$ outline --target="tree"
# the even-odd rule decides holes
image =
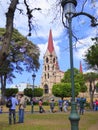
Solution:
[[[9,97],[13,95],[11,94],[17,94],[18,90],[18,88],[7,88],[5,94],[6,97]]]
[[[97,83],[96,82],[98,78],[98,74],[93,72],[88,73],[84,74],[85,80],[89,85],[89,89],[90,99],[90,106],[92,110],[93,108],[93,103],[94,93],[96,89],[96,85]]]
[[[43,94],[43,89],[41,88],[34,88],[34,90],[31,89],[33,88],[27,88],[25,89],[24,90],[24,94],[29,97],[33,97],[31,96],[37,97],[41,97]]]
[[[85,84],[84,76],[78,69],[74,68],[74,81],[75,85],[77,82],[80,86],[80,87],[79,91],[82,92],[86,92],[87,88],[87,86]],[[64,77],[61,81],[61,82],[66,83],[71,83],[70,73],[70,69],[69,69],[64,73]]]
[[[23,10],[18,8],[17,7],[18,3],[19,5],[19,0],[11,0],[10,3],[9,7],[8,8],[8,12],[4,13],[6,14],[6,24],[5,33],[3,37],[2,42],[3,43],[1,47],[0,54],[0,66],[1,66],[3,62],[4,62],[8,55],[8,52],[11,41],[13,29],[13,24],[15,12],[17,10],[20,12],[18,13],[23,13]],[[33,16],[32,12],[38,10],[38,11],[42,9],[38,8],[30,9],[29,4],[28,6],[28,1],[26,0],[24,0],[24,4],[26,7],[26,12],[27,10],[26,14],[28,18],[29,33],[29,37],[31,35],[31,31],[33,26],[32,23]]]
[[[71,83],[57,83],[59,84],[54,84],[52,88],[52,92],[54,96],[59,97],[61,97],[63,99],[65,97],[71,97],[72,95]],[[80,86],[77,82],[75,85],[75,95],[76,97],[79,93],[80,89]]]
[[[15,29],[14,30],[12,34],[12,37],[10,47],[8,51],[8,55],[4,62],[3,62],[1,67],[0,65],[0,72],[1,86],[2,100],[4,100],[4,98],[3,97],[5,96],[6,80],[8,80],[10,82],[12,82],[12,79],[16,77],[14,76],[13,72],[21,73],[25,70],[29,72],[35,70],[37,71],[39,68],[39,48],[26,38],[22,35]],[[1,40],[0,45],[2,45],[2,38],[5,32],[5,29],[3,28],[1,28],[0,31]],[[24,69],[23,67],[24,65]],[[35,51],[32,51],[33,50]]]
[[[94,41],[95,41],[94,44],[90,47],[89,48],[86,53],[85,56],[84,61],[86,62],[87,66],[88,69],[92,69],[96,70],[97,69],[98,71],[98,37],[94,38],[91,39]]]
[[[29,96],[27,97],[32,97],[32,88],[25,88],[24,91],[24,95]]]
[[[64,77],[61,81],[61,83],[55,84],[53,86],[52,92],[55,96],[63,98],[65,97],[69,97],[72,96],[71,80],[70,75],[70,69],[69,69],[64,73]],[[74,68],[74,78],[75,92],[75,96],[78,96],[79,92],[86,92],[87,88],[87,85],[86,87],[84,77],[82,73],[80,73],[78,69]]]
[[[34,97],[39,97],[43,96],[43,89],[41,88],[34,88]]]
[[[96,92],[98,92],[98,81],[96,84]]]

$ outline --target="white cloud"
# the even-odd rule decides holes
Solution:
[[[55,14],[57,10],[52,10],[51,9],[53,5],[56,0],[48,0],[50,1],[44,0],[28,0],[28,3],[30,3],[30,8],[39,8],[43,9],[39,12],[40,11],[34,11],[34,19],[38,26],[37,27],[39,28],[36,28],[36,32],[35,34],[33,30],[32,38],[41,37],[47,40],[48,42],[48,38],[50,27],[52,30],[54,40],[55,38],[59,38],[60,40],[60,35],[62,34],[64,30],[63,26],[61,22],[61,16],[59,17],[57,21],[53,20],[56,22],[51,23],[51,19],[52,21],[54,17],[55,19]],[[21,14],[20,16],[19,12],[18,10],[15,14],[14,25],[14,27],[18,28],[20,32],[26,36],[28,33],[28,26],[27,21],[28,21],[26,16]],[[86,30],[85,35],[87,34],[89,35],[85,38],[80,40],[83,44],[77,44],[78,51],[76,52],[75,53],[78,59],[83,57],[83,54],[89,45],[91,45],[91,40],[89,39],[93,36],[91,35],[95,35],[95,32],[91,33],[93,32],[89,29],[90,30]],[[4,0],[0,2],[1,7],[0,10],[0,16],[3,18],[0,21],[0,27],[4,27],[5,25],[5,20],[6,22],[5,16],[5,12],[6,12],[10,2],[10,0]],[[25,11],[26,10],[23,3],[23,0],[21,0],[21,4],[20,4],[16,7],[21,8]],[[78,22],[81,26],[82,23],[84,28],[85,28],[85,22],[86,22],[84,18],[83,18]],[[98,2],[96,2],[96,5],[92,8],[95,8],[96,15],[98,16]],[[42,51],[41,56],[42,58],[43,50],[43,46],[46,46],[46,43],[42,43],[44,44],[38,44]],[[56,53],[61,53],[59,51],[59,47],[57,43],[55,43],[56,49],[58,52]],[[76,28],[78,28],[77,23],[76,24]],[[86,6],[87,7],[88,7],[87,3]],[[53,8],[55,9],[55,7]],[[37,36],[36,34],[37,32]],[[59,55],[61,54],[57,54]]]
[[[43,60],[43,57],[47,49],[48,43],[41,43],[43,44],[38,44],[38,45],[40,49],[40,60]],[[58,58],[60,57],[60,49],[58,45],[58,41],[53,41],[54,46],[56,54],[57,54]],[[47,40],[48,42],[48,39]]]
[[[87,52],[88,48],[94,44],[94,41],[91,40],[92,37],[93,39],[96,35],[95,31],[93,31],[89,33],[90,35],[88,37],[80,39],[78,43],[76,45],[76,49],[74,49],[74,56],[75,60],[80,61],[82,61],[84,70],[83,71],[87,73],[90,72],[94,72],[94,70],[86,70],[86,66],[85,68],[86,65],[84,61],[85,57],[85,55]],[[84,62],[84,63],[83,64],[83,62]]]
[[[76,45],[77,51],[75,51],[75,58],[80,59],[84,59],[84,56],[87,50],[90,46],[94,44],[94,41],[91,40],[91,38],[95,37],[96,33],[96,32],[94,29],[91,33],[90,31],[90,35],[87,37],[79,40]]]

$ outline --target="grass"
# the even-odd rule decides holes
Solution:
[[[50,112],[42,113],[43,114],[37,113],[31,114],[30,112],[26,112],[25,115],[25,122],[22,124],[9,125],[8,122],[8,113],[4,113],[0,114],[0,130],[68,130],[72,129],[70,127],[70,122],[68,118],[69,116],[69,112],[67,113],[61,112],[63,113],[58,112],[54,113],[48,113]],[[79,130],[97,130],[98,128],[98,112],[85,112],[85,114],[80,116],[79,126]],[[18,112],[17,114],[17,121],[18,119]],[[37,105],[35,108],[36,109],[38,109]],[[31,108],[29,107],[30,108],[25,108],[28,110]],[[47,106],[46,109],[48,110]]]

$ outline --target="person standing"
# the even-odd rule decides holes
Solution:
[[[83,97],[82,96],[79,102],[80,106],[80,108],[79,113],[83,115],[84,113],[84,109],[86,101],[85,101]]]
[[[96,111],[98,111],[98,100],[96,98]]]
[[[12,103],[12,105],[9,109],[9,124],[12,124],[12,115],[13,117],[13,122],[15,125],[16,121],[16,105],[18,105],[18,101],[15,97],[15,94],[13,94],[11,98],[10,96],[10,99]]]
[[[54,99],[51,99],[50,104],[50,112],[54,113],[52,112],[54,112],[55,102],[54,104]]]
[[[63,108],[64,112],[67,112],[68,110],[68,101],[65,100],[63,104]]]
[[[19,105],[19,122],[17,123],[24,123],[24,110],[26,106],[26,101],[24,95],[25,94],[20,94]]]
[[[59,111],[62,112],[63,108],[63,100],[61,99],[62,100],[58,100]]]
[[[41,98],[39,101],[39,113],[42,113],[46,111],[44,110],[42,105],[43,103]]]

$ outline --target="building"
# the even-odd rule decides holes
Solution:
[[[64,75],[64,72],[60,71],[59,67],[58,60],[55,50],[53,43],[52,32],[52,30],[50,30],[49,35],[47,50],[46,51],[43,58],[43,68],[41,80],[41,88],[43,88],[44,92],[44,94],[52,94],[52,88],[53,84],[58,83],[60,82]]]
[[[12,85],[11,88],[18,88],[19,93],[20,92],[23,92],[24,90],[24,89],[28,88],[32,88],[33,86],[28,83],[22,82],[22,83],[17,84],[19,85]]]

